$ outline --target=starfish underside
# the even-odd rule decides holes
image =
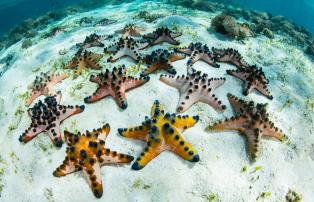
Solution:
[[[29,86],[28,87],[31,91],[31,95],[27,102],[28,105],[31,105],[33,101],[37,98],[42,95],[46,96],[50,96],[55,94],[54,90],[53,92],[53,87],[58,83],[67,78],[68,78],[68,75],[64,74],[45,73],[41,73],[40,76],[36,76],[35,81]]]
[[[150,56],[149,54],[145,59],[145,61],[148,65],[148,68],[141,73],[142,76],[145,76],[154,72],[158,70],[164,70],[171,74],[176,74],[176,70],[175,69],[172,65],[172,62],[186,58],[184,56],[173,53],[171,53],[168,51],[163,49],[159,49],[152,52]]]
[[[73,106],[67,105],[69,106],[61,105],[59,104],[61,99],[61,94],[59,91],[56,95],[47,97],[45,98],[44,103],[40,101],[34,105],[35,106],[28,110],[28,113],[31,118],[32,122],[29,128],[19,137],[19,141],[22,142],[27,143],[39,134],[43,132],[46,132],[55,146],[60,147],[62,146],[62,139],[60,129],[60,125],[62,121],[73,115],[80,113],[85,109],[84,105],[80,106],[76,105],[77,106]]]
[[[255,89],[265,96],[269,99],[273,99],[273,97],[270,93],[267,87],[267,86],[269,82],[261,68],[257,68],[256,66],[251,66],[248,68],[240,68],[236,70],[227,70],[227,73],[236,77],[244,81],[245,83],[245,87],[243,93],[245,95],[247,95]]]
[[[139,51],[145,48],[149,45],[149,44],[150,43],[137,41],[132,38],[127,37],[125,38],[120,38],[119,41],[112,45],[104,49],[105,52],[108,52],[114,54],[108,58],[108,62],[115,62],[121,58],[126,57],[126,56],[130,57],[136,61],[140,61],[142,58],[142,57]]]
[[[95,93],[91,96],[85,98],[84,101],[87,103],[92,103],[100,100],[108,96],[110,96],[114,98],[120,108],[125,109],[127,108],[127,102],[125,92],[129,90],[140,86],[149,81],[149,77],[135,78],[130,76],[126,76],[126,69],[124,65],[123,67],[117,68],[115,67],[111,73],[107,68],[106,72],[98,74],[97,76],[92,75],[90,78],[90,81],[98,84],[99,86]]]
[[[67,69],[71,69],[76,68],[75,73],[75,75],[79,75],[83,72],[82,71],[88,68],[95,69],[99,70],[101,67],[98,63],[98,61],[104,56],[101,54],[93,53],[88,51],[84,51],[84,54],[81,50],[77,52],[74,57],[65,67]]]
[[[175,49],[176,52],[178,52],[186,54],[190,56],[190,58],[187,63],[188,67],[192,66],[195,63],[200,60],[201,60],[212,66],[216,68],[219,68],[219,66],[216,62],[214,56],[205,43],[205,45],[204,45],[198,42],[199,43],[191,43],[188,47],[180,48]]]
[[[182,158],[189,161],[194,162],[199,162],[199,156],[196,150],[186,141],[184,139],[180,133],[186,129],[191,127],[196,124],[199,119],[198,116],[191,117],[187,116],[182,116],[173,114],[165,113],[163,106],[157,101],[154,102],[151,113],[151,120],[147,116],[145,121],[139,126],[130,128],[118,129],[119,134],[125,137],[134,139],[138,139],[146,142],[146,146],[143,152],[137,159],[135,163],[132,165],[132,169],[137,170],[144,168],[148,163],[159,155],[162,151],[168,150],[173,152]]]
[[[174,39],[182,35],[182,33],[178,32],[174,32],[170,30],[167,28],[161,27],[163,28],[159,28],[152,33],[144,35],[143,37],[152,40],[151,44],[154,45],[159,44],[165,42],[174,45],[179,45],[179,42]]]
[[[260,148],[261,142],[261,137],[270,137],[282,141],[285,139],[285,135],[269,120],[268,115],[266,111],[266,104],[258,104],[254,107],[254,102],[247,102],[236,97],[228,93],[228,98],[234,110],[236,115],[228,119],[219,122],[208,128],[213,131],[237,131],[245,135],[248,141],[249,149],[249,153],[250,157],[254,160],[258,156]]]
[[[231,64],[237,67],[238,68],[245,67],[249,67],[249,65],[243,58],[240,53],[236,50],[231,48],[223,49],[217,49],[213,47],[212,50],[214,54],[215,60],[219,62],[222,62]]]
[[[208,104],[218,111],[222,111],[225,110],[226,106],[222,104],[222,103],[216,96],[213,92],[214,90],[224,84],[226,78],[208,78],[207,74],[202,74],[199,71],[186,76],[183,75],[175,77],[170,75],[167,76],[161,75],[160,80],[168,85],[176,88],[179,90],[180,96],[179,102],[177,108],[177,112],[183,112],[190,108],[194,103],[198,102],[202,102]]]
[[[96,130],[94,129],[92,132],[86,131],[86,134],[73,134],[65,130],[65,137],[68,144],[66,157],[62,164],[53,172],[53,175],[57,177],[61,177],[72,173],[77,171],[82,170],[86,176],[89,184],[96,198],[100,198],[103,193],[102,179],[100,169],[102,165],[129,163],[135,158],[131,156],[113,151],[105,147],[105,140],[109,133],[110,129],[109,123],[103,126],[103,127]]]

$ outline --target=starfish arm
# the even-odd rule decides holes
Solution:
[[[207,92],[203,94],[202,94],[199,99],[199,101],[207,104],[211,106],[216,110],[220,112],[224,111],[226,108],[226,106],[222,104],[222,101],[217,98],[215,94],[210,94]]]
[[[69,77],[68,76],[67,74],[59,74],[61,75],[57,74],[53,74],[55,75],[52,75],[50,80],[51,80],[47,85],[48,90],[51,91],[53,86],[65,79]]]
[[[93,133],[91,134],[96,136],[98,140],[103,141],[105,141],[109,134],[110,130],[110,126],[108,123],[102,126],[104,127],[101,128],[96,129],[98,130],[94,130],[91,132]]]
[[[101,162],[101,166],[108,164],[115,164],[130,163],[134,158],[132,156],[120,153],[115,152],[117,151],[111,151],[110,149],[106,149],[104,148],[100,151],[102,151],[102,155],[99,158],[99,162]]]
[[[159,44],[163,42],[166,42],[172,45],[178,45],[179,43],[179,42],[172,38],[173,37],[163,35],[163,36],[158,37],[154,42],[154,44]]]
[[[156,139],[149,138],[146,148],[145,147],[144,152],[141,153],[140,157],[137,158],[136,162],[132,165],[132,169],[137,170],[139,170],[143,168],[152,160],[156,157],[164,150],[162,147],[162,140],[158,141],[154,140]]]
[[[78,64],[76,69],[75,70],[74,74],[77,75],[81,75],[82,71],[86,68],[87,64],[83,61],[80,61]]]
[[[78,170],[79,169],[75,167],[75,163],[71,161],[69,157],[67,156],[63,162],[53,173],[54,176],[57,177],[61,177],[72,173]]]
[[[133,59],[133,60],[137,61],[141,60],[141,57],[139,53],[136,49],[127,49],[125,53],[127,55]]]
[[[119,128],[118,131],[121,136],[128,138],[137,139],[145,141],[149,140],[148,139],[149,127],[148,127],[145,125],[142,125],[138,126],[130,128]]]
[[[120,58],[125,56],[126,54],[125,55],[125,50],[123,49],[118,50],[115,54],[114,52],[114,55],[109,57],[108,61],[113,63],[114,62],[115,62],[120,59]]]
[[[152,107],[151,112],[151,117],[155,117],[153,118],[160,116],[160,115],[164,115],[164,107],[161,103],[160,105],[160,102],[157,100],[156,99]],[[148,120],[149,122],[149,119]]]
[[[33,91],[30,97],[28,98],[27,103],[29,105],[31,105],[35,99],[42,95],[42,92],[40,91]]]
[[[125,83],[125,87],[126,91],[127,91],[140,86],[144,84],[150,80],[150,78],[148,77],[144,77],[137,79],[139,78],[132,78],[130,77],[126,79]]]
[[[89,61],[87,61],[87,67],[89,67],[89,68],[98,70],[102,68],[98,63],[97,61],[93,60]]]
[[[60,130],[60,124],[57,120],[54,124],[53,122],[54,126],[55,127],[53,127],[48,130],[47,129],[47,133],[50,139],[55,146],[60,147],[62,146],[62,138]]]
[[[232,75],[244,81],[246,81],[247,77],[248,79],[249,73],[244,72],[243,70],[238,69],[236,70],[227,70],[227,73],[230,75]]]
[[[169,74],[176,74],[177,73],[175,68],[171,65],[169,64],[166,70]]]
[[[106,48],[105,47],[105,52],[114,53],[117,51],[118,51],[118,47],[116,43],[115,45],[110,46]]]
[[[243,115],[238,115],[236,116],[229,118],[231,119],[226,119],[223,121],[218,122],[209,127],[209,130],[212,131],[218,131],[216,132],[223,131],[235,131],[244,132],[244,127],[247,121],[247,117],[246,117]]]
[[[261,139],[262,135],[260,127],[259,129],[260,124],[261,123],[256,122],[252,127],[252,129],[247,129],[243,132],[246,136],[248,141],[249,153],[250,156],[252,160],[255,160],[257,157],[259,153]]]
[[[184,55],[172,54],[169,56],[169,61],[172,62],[174,62],[180,60],[185,59],[185,56]]]
[[[61,122],[69,117],[82,112],[84,111],[85,107],[84,105],[78,106],[79,105],[73,106],[66,106],[62,105],[59,105],[59,109],[60,109],[60,106],[63,108],[61,109],[63,110],[59,110],[60,113],[59,119],[60,121]]]
[[[176,38],[182,35],[182,33],[180,32],[171,32],[170,35],[172,38]]]
[[[189,161],[194,162],[198,162],[200,158],[199,157],[198,152],[194,149],[192,145],[191,145],[186,141],[184,139],[178,132],[175,128],[173,134],[167,134],[166,138],[166,142],[168,149],[172,151],[182,158]]]
[[[30,141],[39,134],[45,131],[45,126],[42,125],[35,127],[32,125],[19,137],[19,141],[25,143],[26,143]]]
[[[276,139],[280,141],[283,141],[284,140],[286,136],[285,135],[281,130],[274,126],[274,124],[270,121],[266,121],[268,122],[263,123],[264,129],[263,127],[262,135],[267,137],[271,137]]]
[[[185,112],[187,110],[195,103],[199,101],[200,97],[200,96],[199,92],[195,92],[189,93],[189,91],[187,91],[180,95],[180,98],[177,107],[176,111],[179,113]]]
[[[98,101],[104,98],[109,95],[110,95],[110,93],[108,89],[104,87],[98,87],[98,88],[94,94],[90,96],[84,98],[84,102],[87,103],[93,103]]]
[[[245,82],[245,86],[243,91],[243,95],[247,95],[251,93],[255,87],[252,82]]]
[[[70,131],[65,130],[64,133],[65,140],[68,145],[71,146],[73,145],[78,141],[79,137],[80,136],[73,134],[75,133],[68,132]]]
[[[89,164],[84,165],[83,170],[87,178],[89,184],[93,192],[95,197],[99,198],[102,196],[103,192],[102,179],[100,171],[100,166],[98,162],[94,162],[94,164],[93,165]]]
[[[91,75],[90,77],[90,81],[99,84],[97,85],[102,85],[103,83],[100,77],[100,76]]]
[[[230,93],[227,94],[228,99],[236,114],[243,112],[248,106],[248,104],[242,100],[241,100],[235,96]]]
[[[189,55],[193,54],[192,53],[192,50],[190,48],[186,47],[187,48],[179,48],[175,49],[176,52],[183,53]]]
[[[212,90],[214,90],[221,86],[225,83],[226,79],[224,78],[213,78],[209,80],[209,82],[208,86],[210,86]]]
[[[79,62],[77,58],[72,59],[67,65],[66,64],[64,68],[67,69],[71,69],[77,66],[78,66]]]
[[[262,83],[264,84],[259,84],[255,85],[255,89],[256,89],[262,94],[268,98],[271,99],[273,99],[273,97],[267,87],[266,84]]]
[[[186,78],[183,74],[180,78],[180,76],[175,77],[171,75],[161,75],[160,77],[160,81],[164,82],[166,84],[176,88],[179,89],[187,82]]]
[[[198,122],[199,118],[199,116],[192,116],[194,117],[188,116],[183,116],[177,115],[175,119],[175,122],[172,124],[173,126],[181,131],[182,131],[193,126]]]
[[[202,53],[201,59],[208,64],[216,68],[217,68],[221,67],[215,62],[214,58],[209,55],[210,54],[205,53],[203,55]]]
[[[154,33],[151,33],[147,34],[143,36],[144,38],[155,39],[157,36],[158,35]]]
[[[138,44],[138,49],[141,50],[142,50],[148,47],[150,44],[149,42],[142,42]]]
[[[116,92],[116,96],[115,94],[114,98],[119,107],[123,109],[126,109],[128,105],[126,97],[124,88],[121,88]]]
[[[144,70],[141,74],[142,76],[146,76],[156,71],[158,68],[159,63],[155,63],[151,65],[147,67],[148,68]]]

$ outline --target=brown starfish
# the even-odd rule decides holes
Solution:
[[[52,142],[58,147],[62,147],[62,139],[60,129],[60,125],[62,121],[73,115],[83,112],[85,108],[84,105],[78,106],[70,106],[60,105],[59,103],[61,99],[61,94],[59,91],[56,95],[47,97],[45,98],[44,102],[40,101],[33,106],[35,107],[28,109],[28,113],[31,118],[32,122],[29,128],[19,137],[19,141],[22,142],[27,143],[39,134],[43,132],[47,132]]]
[[[33,101],[37,98],[42,95],[47,96],[55,94],[54,90],[53,92],[53,87],[58,83],[67,78],[68,78],[68,75],[64,74],[46,73],[41,73],[40,76],[36,76],[36,77],[33,83],[27,87],[31,90],[31,95],[27,102],[28,105],[31,105]]]
[[[223,49],[218,49],[213,47],[212,50],[214,54],[215,58],[215,60],[219,62],[223,62],[231,64],[237,67],[238,68],[245,67],[249,67],[249,65],[243,58],[240,53],[236,50],[231,48]]]
[[[81,49],[84,49],[94,47],[104,47],[104,43],[103,45],[102,40],[106,39],[108,37],[98,35],[94,33],[95,34],[92,34],[86,37],[83,43],[78,43],[77,46],[78,47]]]
[[[254,66],[250,66],[249,68],[240,68],[236,70],[227,70],[227,73],[236,77],[244,81],[245,83],[245,89],[243,92],[244,95],[248,95],[253,89],[255,89],[265,96],[270,99],[273,99],[273,96],[272,96],[267,88],[267,86],[269,82],[261,68],[257,68],[254,64]]]
[[[113,151],[105,147],[105,140],[109,134],[110,128],[109,124],[107,124],[102,127],[96,130],[94,129],[92,132],[86,131],[86,135],[81,133],[75,134],[65,131],[65,136],[68,146],[66,152],[67,153],[64,162],[52,173],[56,177],[61,177],[72,173],[77,171],[82,170],[87,177],[88,182],[93,192],[95,197],[99,198],[102,196],[103,192],[102,180],[100,168],[104,165],[115,164],[122,164],[131,162],[134,158],[131,156]]]
[[[125,92],[129,90],[137,87],[149,81],[149,77],[143,77],[139,79],[130,76],[126,76],[126,69],[124,65],[119,68],[114,67],[113,71],[111,73],[107,68],[105,73],[101,73],[96,76],[92,75],[89,80],[98,84],[99,86],[95,93],[91,96],[89,96],[84,99],[85,103],[92,103],[100,100],[108,96],[112,96],[120,107],[123,109],[127,109],[127,102]]]
[[[267,104],[257,104],[255,107],[253,101],[247,102],[236,97],[229,93],[227,96],[236,114],[236,115],[232,117],[221,122],[216,123],[212,126],[208,127],[210,131],[238,131],[246,136],[249,146],[249,154],[253,160],[256,159],[257,155],[258,155],[262,137],[271,137],[281,141],[285,140],[285,135],[269,120],[268,115],[266,108]]]
[[[83,53],[82,50],[79,50],[75,55],[73,59],[64,67],[67,69],[71,69],[76,68],[75,73],[75,75],[80,75],[84,69],[90,68],[95,69],[101,69],[101,67],[98,63],[98,61],[104,56],[101,54],[93,53],[85,50]]]
[[[189,68],[191,66],[198,61],[201,60],[212,66],[216,68],[219,68],[219,66],[216,62],[214,56],[209,49],[206,44],[204,45],[198,42],[199,43],[191,43],[188,47],[180,48],[175,49],[176,52],[184,53],[185,54],[190,55],[190,59],[189,59],[187,64]]]
[[[182,75],[181,77],[179,76],[175,77],[170,75],[166,76],[161,75],[160,80],[165,83],[169,85],[178,89],[180,93],[180,97],[177,109],[177,112],[183,112],[190,108],[194,103],[198,102],[202,102],[208,104],[218,111],[222,111],[225,110],[226,106],[221,104],[223,103],[212,93],[215,89],[224,84],[226,78],[212,78],[208,79],[208,74],[203,74],[199,71],[186,76]]]
[[[182,33],[178,32],[174,32],[168,29],[169,28],[161,27],[163,28],[159,28],[152,33],[144,35],[143,37],[149,39],[153,40],[152,43],[154,45],[159,44],[165,42],[173,45],[177,45],[180,43],[174,39],[182,35]]]
[[[150,54],[152,55],[148,55],[145,59],[145,62],[149,65],[147,69],[141,73],[141,76],[145,76],[159,69],[161,70],[165,70],[169,73],[172,74],[176,74],[176,70],[175,69],[172,65],[172,62],[174,62],[178,60],[183,59],[186,57],[184,56],[173,53],[170,53],[169,51],[162,49],[157,49]]]

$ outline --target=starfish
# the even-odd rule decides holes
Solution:
[[[86,135],[81,133],[75,134],[65,131],[65,137],[68,144],[66,152],[67,153],[64,162],[52,173],[56,177],[61,177],[72,173],[77,171],[82,170],[86,176],[89,184],[93,192],[95,197],[100,198],[103,193],[102,179],[100,169],[100,167],[104,165],[115,164],[119,164],[128,163],[135,159],[131,156],[113,151],[105,147],[105,140],[109,133],[110,129],[109,123],[103,126],[103,127],[96,130],[94,129],[92,132],[86,131]]]
[[[163,28],[159,28],[152,33],[144,35],[143,37],[148,39],[152,39],[153,40],[152,43],[154,45],[159,44],[165,42],[173,45],[177,45],[180,43],[174,39],[182,35],[182,33],[178,32],[174,32],[170,30],[167,28],[161,27]]]
[[[175,49],[176,52],[184,53],[185,54],[190,55],[190,58],[187,63],[188,67],[191,66],[198,61],[201,60],[212,66],[216,68],[219,68],[219,66],[216,62],[214,56],[209,49],[206,44],[204,45],[198,42],[199,43],[191,43],[188,47],[180,48]]]
[[[61,94],[59,91],[56,95],[47,97],[45,98],[44,103],[40,101],[33,106],[35,107],[28,109],[28,113],[31,118],[32,122],[29,128],[19,137],[19,141],[22,142],[27,143],[39,134],[43,132],[47,132],[52,142],[58,147],[62,147],[62,139],[60,129],[60,124],[66,119],[73,115],[83,112],[85,108],[84,105],[78,106],[79,105],[73,106],[67,106],[59,104],[61,99]]]
[[[227,96],[236,114],[236,115],[232,117],[221,122],[216,123],[208,129],[211,131],[238,131],[246,136],[249,146],[249,154],[254,161],[258,155],[262,137],[270,137],[282,141],[285,139],[285,135],[269,120],[268,115],[266,108],[267,104],[262,104],[258,103],[255,107],[253,101],[247,102],[236,97],[229,93]]]
[[[108,62],[115,62],[119,59],[123,57],[128,56],[137,61],[141,60],[141,55],[139,52],[139,50],[141,50],[147,47],[148,45],[148,43],[146,42],[142,43],[131,38],[125,37],[127,38],[120,38],[118,42],[117,42],[111,46],[110,46],[103,51],[107,52],[112,53],[115,55],[109,57]]]
[[[216,61],[221,62],[223,62],[231,64],[237,67],[238,68],[245,67],[249,67],[249,65],[243,58],[240,53],[236,50],[231,48],[223,49],[217,49],[213,47],[212,50],[214,54]]]
[[[174,62],[181,59],[183,59],[186,57],[174,53],[170,53],[169,51],[162,49],[157,49],[150,54],[152,55],[148,55],[145,59],[145,62],[149,65],[147,69],[144,71],[143,71],[141,75],[144,76],[145,76],[159,69],[164,70],[171,74],[176,74],[176,70],[175,69],[172,65],[172,62]]]
[[[81,49],[75,55],[73,59],[64,67],[67,69],[71,69],[76,68],[75,73],[75,75],[80,75],[84,69],[90,68],[95,69],[101,69],[101,67],[98,63],[98,62],[102,57],[103,55],[101,54],[93,53],[85,50],[83,54]]]
[[[127,24],[123,29],[116,31],[116,33],[121,34],[122,34],[123,39],[124,38],[129,37],[141,37],[141,36],[140,32],[143,31],[143,30],[133,24]]]
[[[114,67],[111,73],[107,68],[105,73],[101,73],[96,76],[92,75],[90,78],[90,81],[98,84],[99,86],[95,93],[91,96],[89,96],[84,99],[85,103],[92,103],[100,100],[107,96],[112,96],[116,101],[119,107],[123,109],[127,109],[127,102],[125,92],[129,90],[137,87],[149,81],[149,77],[143,77],[138,79],[130,76],[126,76],[126,69],[124,65],[119,68]]]
[[[104,47],[104,45],[101,41],[107,38],[105,36],[101,36],[94,33],[95,34],[92,34],[86,37],[83,43],[81,43],[77,44],[78,47],[82,49],[84,49],[92,47]]]
[[[56,93],[53,91],[53,87],[58,83],[67,78],[68,78],[68,75],[64,74],[45,73],[41,73],[40,76],[36,76],[36,77],[33,83],[27,87],[31,90],[31,95],[27,102],[28,105],[31,105],[33,101],[37,98],[42,95],[46,96],[53,95]]]
[[[272,96],[267,88],[267,86],[269,82],[261,68],[257,68],[254,64],[254,66],[250,66],[249,68],[240,68],[236,70],[227,70],[227,73],[236,77],[244,81],[245,83],[245,89],[243,92],[244,95],[248,95],[254,88],[269,99],[273,99],[273,96]]]
[[[139,170],[143,168],[152,160],[156,157],[162,152],[166,150],[172,151],[178,155],[182,158],[191,162],[198,162],[200,158],[196,150],[186,141],[184,139],[180,133],[196,124],[200,118],[197,116],[191,117],[187,116],[183,116],[172,114],[167,113],[165,114],[163,106],[156,100],[152,108],[151,115],[151,120],[147,116],[141,126],[134,127],[130,128],[122,128],[118,129],[119,135],[129,138],[138,139],[146,142],[146,146],[143,153],[141,155],[132,166],[132,169]]]
[[[185,76],[184,75],[175,77],[170,75],[161,75],[160,80],[168,85],[169,85],[178,89],[180,93],[180,97],[177,109],[179,113],[183,112],[190,108],[194,103],[198,102],[202,102],[208,104],[218,111],[222,111],[226,109],[226,105],[222,105],[222,103],[213,93],[214,90],[224,84],[226,78],[211,78],[209,79],[207,74],[203,74],[199,71]]]

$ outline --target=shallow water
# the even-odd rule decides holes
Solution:
[[[65,158],[67,142],[60,148],[55,147],[46,133],[42,133],[27,143],[19,143],[19,138],[30,125],[32,121],[27,111],[46,96],[40,96],[29,106],[27,101],[31,93],[29,86],[41,72],[54,72],[70,76],[53,87],[54,92],[62,91],[61,105],[85,105],[84,111],[65,120],[60,127],[63,139],[65,130],[76,133],[101,127],[106,123],[110,124],[110,132],[104,147],[135,157],[134,161],[127,164],[103,166],[99,171],[103,186],[102,201],[278,201],[311,201],[314,195],[314,135],[313,60],[313,54],[309,50],[313,39],[309,33],[284,18],[257,13],[223,4],[197,4],[196,1],[188,6],[184,2],[170,3],[137,1],[129,3],[107,5],[73,6],[64,10],[60,6],[56,17],[41,16],[43,25],[36,20],[23,24],[34,28],[25,30],[19,26],[4,40],[0,58],[0,201],[97,201],[83,172],[79,171],[64,177],[56,177],[52,174]],[[191,144],[200,156],[200,162],[189,162],[169,151],[163,152],[140,170],[133,170],[132,166],[145,147],[145,142],[126,138],[119,135],[118,129],[140,125],[151,112],[151,107],[156,99],[163,104],[166,112],[175,113],[178,105],[180,95],[178,90],[159,80],[161,75],[170,74],[165,71],[158,71],[149,75],[150,80],[141,86],[126,92],[128,107],[122,110],[113,98],[108,97],[92,104],[84,103],[84,98],[93,94],[99,85],[89,81],[90,76],[125,65],[127,69],[127,75],[140,78],[140,73],[148,67],[144,61],[137,62],[127,56],[113,63],[107,61],[113,53],[104,53],[104,48],[110,46],[122,36],[115,31],[123,29],[130,22],[138,27],[142,35],[150,33],[160,27],[168,27],[170,30],[183,33],[177,39],[181,44],[175,45],[164,43],[153,45],[138,52],[144,57],[161,48],[173,52],[175,48],[186,47],[192,42],[205,44],[210,48],[231,48],[238,50],[247,64],[260,66],[269,82],[267,86],[273,96],[272,101],[255,90],[246,96],[242,94],[246,84],[234,76],[227,74],[227,70],[236,70],[235,65],[219,62],[220,68],[215,68],[202,61],[195,62],[193,68],[214,78],[226,78],[225,83],[214,92],[217,98],[226,106],[226,110],[219,112],[209,105],[201,102],[195,103],[181,115],[199,116],[199,122],[182,133],[183,138]],[[287,136],[283,142],[263,137],[256,162],[251,160],[246,136],[234,131],[211,132],[207,128],[218,121],[236,115],[227,97],[228,92],[246,101],[257,103],[267,103],[268,118]],[[103,55],[99,62],[101,69],[85,69],[80,76],[75,74],[74,69],[64,69],[78,51],[77,43],[82,43],[88,35],[95,34],[110,37],[101,41],[104,47],[86,48],[86,50]],[[252,35],[242,38],[232,36],[217,32],[212,24],[214,18],[223,12],[233,16],[239,26],[243,23],[248,23]],[[187,67],[189,56],[172,63],[177,75],[187,75]],[[258,29],[265,22],[271,33]],[[109,20],[103,25],[95,25],[104,19]],[[139,40],[146,40],[140,36],[135,38]]]

